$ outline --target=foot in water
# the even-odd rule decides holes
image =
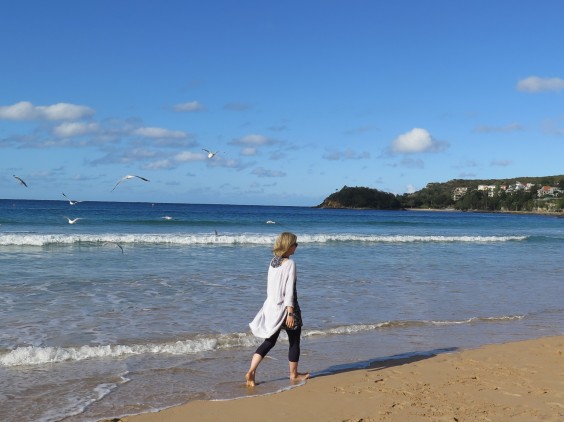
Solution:
[[[298,373],[295,375],[290,377],[291,381],[296,382],[304,381],[310,378],[310,374],[309,372],[307,373]]]
[[[252,371],[247,372],[245,377],[246,379],[246,383],[247,387],[254,387],[255,385],[255,375],[254,371]]]

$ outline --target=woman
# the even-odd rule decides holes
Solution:
[[[287,332],[289,341],[289,349],[288,356],[291,381],[301,381],[309,378],[309,373],[298,373],[298,366],[300,351],[300,343],[302,320],[297,296],[296,285],[297,279],[296,266],[290,256],[294,254],[298,245],[296,234],[284,232],[277,237],[273,249],[274,257],[270,263],[268,271],[267,297],[261,309],[249,325],[254,335],[266,339],[258,348],[252,358],[250,368],[246,375],[247,386],[254,387],[256,370],[262,360],[276,343],[282,327]]]

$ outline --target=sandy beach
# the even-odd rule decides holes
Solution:
[[[304,384],[280,393],[225,401],[196,401],[166,410],[122,418],[122,422],[233,421],[362,421],[564,421],[564,335],[503,344],[487,345],[482,348],[408,359],[396,359],[376,363],[367,368],[314,377]]]

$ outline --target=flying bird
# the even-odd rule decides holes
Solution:
[[[211,159],[212,158],[219,153],[221,152],[219,151],[215,151],[215,152],[205,149],[201,149],[207,152],[207,157]]]
[[[15,175],[12,176],[17,179],[20,183],[26,187],[28,187],[28,186],[25,181],[21,178]]]
[[[81,201],[74,201],[72,200],[63,193],[61,194],[69,201],[70,205],[74,205],[80,202],[83,202]]]
[[[118,181],[112,190],[112,191],[122,182],[126,180],[134,178],[138,178],[146,182],[149,182],[149,180],[143,177],[135,175],[126,175]]]
[[[82,219],[83,218],[78,218],[72,219],[66,216],[64,216],[68,221],[69,224],[74,224],[78,221]]]

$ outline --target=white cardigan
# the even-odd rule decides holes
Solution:
[[[286,317],[286,307],[290,306],[294,306],[294,287],[297,277],[295,261],[287,259],[278,267],[273,267],[269,265],[268,273],[267,292],[267,297],[262,307],[249,325],[253,334],[257,337],[264,338],[268,338],[278,331],[284,322]]]

